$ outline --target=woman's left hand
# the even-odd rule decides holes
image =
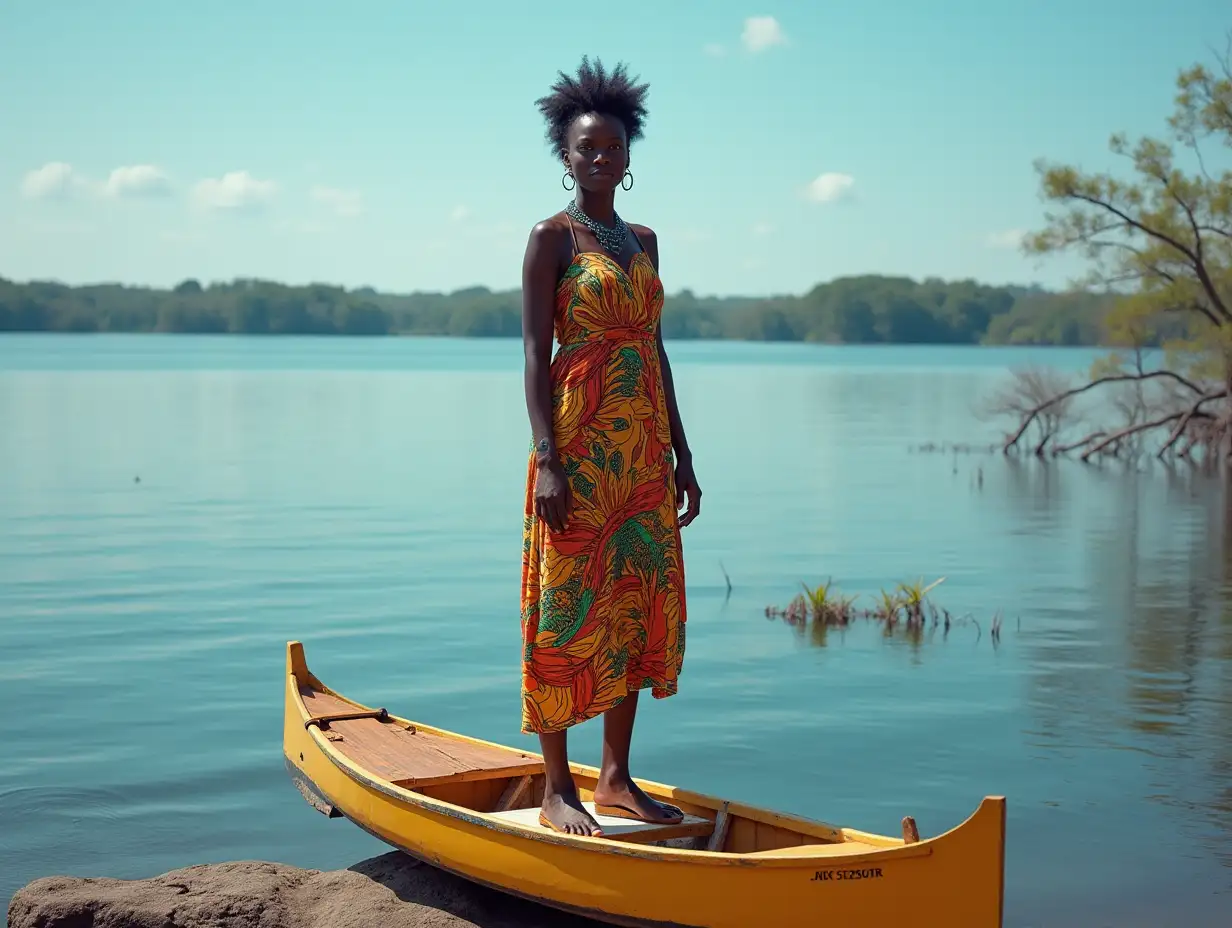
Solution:
[[[678,511],[684,504],[686,495],[688,504],[684,515],[679,517],[678,524],[682,528],[690,524],[700,512],[700,504],[702,492],[694,472],[691,456],[686,455],[678,459],[675,471],[676,503]]]

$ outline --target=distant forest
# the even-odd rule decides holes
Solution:
[[[111,284],[72,286],[49,282],[17,283],[0,278],[0,331],[123,332],[355,335],[442,335],[468,337],[517,337],[521,331],[520,293],[478,287],[447,293],[386,294],[370,288],[349,289],[323,284],[292,286],[262,280],[244,279],[204,286],[190,279],[169,290]],[[723,339],[841,343],[909,343],[1094,345],[1103,342],[1103,320],[1110,299],[1086,292],[1050,292],[1039,288],[991,286],[971,281],[913,280],[908,278],[870,275],[841,278],[819,285],[803,295],[764,298],[699,297],[687,290],[667,297],[662,323],[665,338]]]

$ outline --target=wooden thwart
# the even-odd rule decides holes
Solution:
[[[312,718],[327,718],[330,732],[341,737],[338,741],[331,737],[331,745],[361,768],[398,786],[406,788],[419,788],[442,783],[479,780],[511,776],[528,776],[543,772],[542,760],[514,750],[492,747],[413,728],[382,719],[378,710],[361,710],[328,694],[302,686],[301,694]]]
[[[372,718],[382,721],[387,720],[388,714],[385,707],[373,710],[359,710],[348,712],[327,713],[322,715],[314,715],[307,719],[304,724],[306,729],[314,725],[319,726],[322,730],[326,730],[332,722]]]

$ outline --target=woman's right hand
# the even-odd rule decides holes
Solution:
[[[538,464],[534,490],[534,504],[536,515],[545,522],[553,533],[563,532],[566,526],[568,515],[572,507],[572,491],[562,465],[558,460]]]

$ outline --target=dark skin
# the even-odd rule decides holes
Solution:
[[[552,424],[550,363],[552,354],[554,301],[558,283],[574,257],[568,217],[562,212],[536,224],[530,234],[523,265],[523,328],[526,402],[534,439],[548,438],[548,452],[536,454],[534,510],[551,534],[565,531],[573,501],[572,491],[555,445]],[[575,199],[580,209],[599,222],[609,226],[614,222],[614,197],[629,163],[626,128],[620,120],[603,114],[587,114],[576,119],[569,129],[561,160],[576,180]],[[638,697],[633,690],[622,702],[605,713],[601,769],[594,793],[595,804],[621,807],[647,820],[668,823],[681,820],[681,809],[655,801],[636,785],[629,771],[629,755]],[[598,836],[602,833],[596,821],[584,810],[569,767],[566,730],[539,735],[547,778],[542,813],[556,827],[569,834]],[[681,423],[670,366],[660,330],[655,332],[675,462],[675,484],[679,526],[688,526],[700,512],[701,491],[694,473],[692,457]],[[627,274],[641,245],[658,273],[659,259],[656,233],[645,226],[629,224],[637,236],[628,235],[620,253],[612,256]],[[573,224],[579,251],[607,253],[586,226]]]

